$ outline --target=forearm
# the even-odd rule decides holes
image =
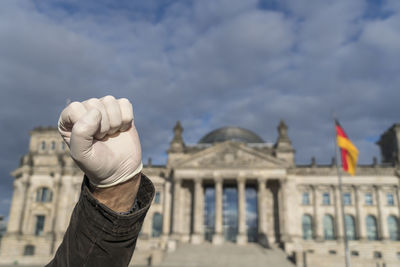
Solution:
[[[141,172],[131,179],[125,182],[111,187],[103,188],[99,188],[94,186],[90,184],[89,189],[93,195],[98,201],[106,206],[112,210],[119,213],[123,212],[127,212],[131,209],[134,202],[136,198],[140,183],[141,179]]]
[[[62,243],[58,249],[55,258],[46,266],[96,266],[100,267],[105,266],[127,266],[132,256],[143,221],[154,196],[154,187],[149,179],[145,175],[141,175],[134,181],[129,181],[125,184],[120,186],[119,189],[100,191],[96,193],[98,197],[97,199],[91,191],[91,187],[87,178],[85,177],[80,198],[75,208],[71,217],[70,224],[65,235]],[[124,192],[128,192],[133,189],[132,195],[127,194],[120,198],[127,198],[123,201],[113,200],[108,201],[104,198],[107,194]],[[130,209],[136,197],[138,205],[138,210],[126,215],[118,214]]]

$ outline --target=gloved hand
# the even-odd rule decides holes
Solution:
[[[123,98],[117,100],[112,96],[107,96],[100,99],[93,98],[83,102],[74,102],[68,105],[61,113],[58,123],[58,130],[70,149],[71,156],[77,164],[86,175],[94,186],[99,187],[109,187],[126,181],[138,174],[142,169],[141,148],[138,134],[133,122],[133,111],[131,103],[127,99]]]

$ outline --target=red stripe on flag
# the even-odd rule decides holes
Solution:
[[[345,138],[348,138],[346,134],[341,126],[337,121],[336,123],[336,127],[337,135],[341,136]]]
[[[341,149],[341,153],[342,163],[343,170],[348,171],[347,153],[347,150],[343,149]]]

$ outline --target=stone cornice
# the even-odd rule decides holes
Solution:
[[[31,134],[36,132],[40,133],[47,132],[57,132],[57,127],[55,126],[40,126],[36,127],[30,132]]]
[[[372,184],[346,184],[344,185],[343,186],[343,192],[354,191],[368,191],[376,189],[384,191],[388,191],[388,192],[398,188],[398,185],[394,184],[382,184],[378,185]],[[315,184],[301,183],[303,184],[298,184],[296,187],[303,190],[310,189],[314,189],[318,191],[329,189],[338,189],[338,185],[337,184],[327,183]]]
[[[167,174],[169,173],[167,168],[166,167],[161,165],[157,166],[152,165],[151,167],[144,166],[142,172],[149,176],[157,176],[162,177],[164,178],[168,176]]]
[[[321,165],[317,166],[305,165],[298,165],[295,167],[288,169],[288,174],[311,176],[316,175],[337,176],[337,172],[336,167],[332,167],[331,165]],[[396,168],[392,166],[381,165],[373,166],[371,165],[363,166],[357,166],[357,167],[355,176],[376,175],[389,175],[393,176],[397,174]],[[342,173],[342,176],[352,177],[346,173]]]

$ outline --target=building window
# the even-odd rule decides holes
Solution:
[[[64,150],[65,150],[65,142],[62,141],[61,144],[61,149]]]
[[[302,216],[302,223],[303,239],[305,240],[309,240],[313,239],[313,228],[312,217],[309,215],[306,214]]]
[[[333,240],[335,239],[334,232],[334,228],[333,217],[330,215],[325,215],[323,219],[323,223],[324,237],[325,240]]]
[[[388,216],[387,220],[388,226],[388,228],[390,240],[396,241],[399,240],[399,231],[398,220],[395,216],[391,215],[392,216]]]
[[[162,231],[162,215],[160,213],[156,212],[155,214],[154,212],[152,223],[152,237],[159,237],[161,235]]]
[[[343,204],[347,206],[350,206],[352,204],[351,197],[351,193],[344,193],[343,196]]]
[[[382,257],[382,253],[379,251],[374,251],[373,253],[373,257],[376,259],[381,259]]]
[[[52,191],[49,189],[45,187],[40,187],[36,192],[36,202],[51,202],[52,200]]]
[[[373,200],[372,193],[365,193],[365,205],[373,205]]]
[[[397,259],[400,260],[400,252],[397,252],[396,255],[397,255]]]
[[[323,205],[330,205],[330,194],[329,192],[325,192],[324,194],[323,192]]]
[[[351,256],[355,256],[355,257],[359,256],[359,252],[357,251],[351,251]]]
[[[154,201],[154,203],[159,204],[161,200],[161,195],[159,191],[156,191]]]
[[[303,192],[302,199],[302,204],[305,205],[310,205],[310,197],[309,192]]]
[[[47,142],[43,141],[41,143],[41,150],[45,150],[46,148],[46,143]]]
[[[35,234],[37,236],[42,235],[43,233],[45,220],[45,216],[41,215],[37,215],[36,217]]]
[[[394,198],[392,193],[387,193],[386,198],[387,196],[387,205],[392,206],[394,206]]]
[[[56,146],[56,145],[55,141],[52,141],[51,144],[51,150],[55,150]]]
[[[348,240],[356,240],[356,235],[355,220],[353,216],[346,214],[345,216],[346,234]]]
[[[24,248],[24,254],[22,255],[27,256],[31,256],[35,254],[35,246],[31,245],[26,245]]]
[[[370,240],[378,240],[377,223],[376,219],[374,216],[370,215],[366,217],[366,221],[367,239]]]

